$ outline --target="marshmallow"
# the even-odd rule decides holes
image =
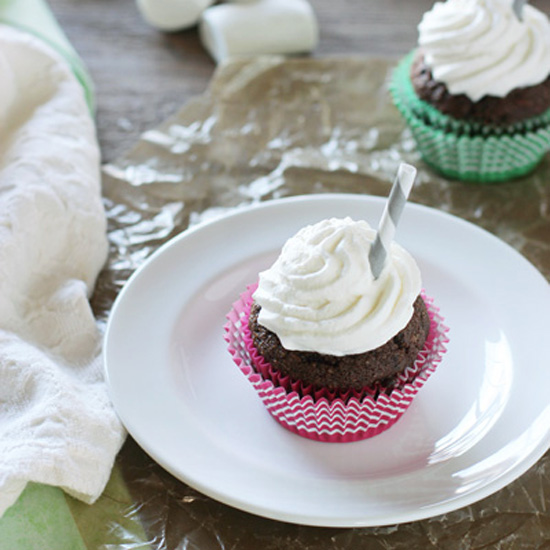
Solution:
[[[217,63],[231,56],[262,54],[288,54],[308,52],[316,47],[319,33],[315,13],[307,0],[259,0],[252,2],[239,1],[231,4],[214,6],[205,10],[199,24],[200,36],[204,46]]]
[[[138,9],[146,22],[160,30],[167,31],[174,31],[191,27],[197,24],[204,10],[212,4],[215,0],[136,0]]]

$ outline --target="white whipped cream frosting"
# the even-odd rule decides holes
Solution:
[[[452,94],[465,94],[474,102],[486,95],[504,97],[515,88],[537,85],[550,75],[550,23],[547,16],[527,3],[523,8],[521,21],[512,9],[513,0],[448,0],[444,2],[437,2],[430,11],[426,12],[419,26],[419,44],[425,52],[425,60],[435,79],[444,83]]]
[[[271,268],[260,273],[258,286],[253,298],[261,307],[258,322],[276,334],[285,348],[291,350],[311,351],[338,356],[360,353],[375,349],[388,341],[407,325],[413,314],[413,304],[421,290],[420,271],[412,256],[400,246],[393,242],[383,271],[378,279],[374,280],[369,263],[369,251],[376,233],[366,222],[332,218],[303,228],[285,243],[279,256]]]

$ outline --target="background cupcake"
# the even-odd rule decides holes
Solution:
[[[414,259],[401,247],[392,242],[390,255],[380,276],[375,279],[370,269],[369,250],[376,234],[365,221],[355,222],[347,218],[326,220],[302,229],[286,243],[273,266],[260,274],[259,283],[249,288],[234,305],[226,329],[231,352],[236,362],[255,387],[271,413],[284,426],[306,437],[327,441],[350,441],[372,436],[388,428],[401,416],[440,360],[446,338],[442,320],[431,300],[421,293],[420,271]]]
[[[530,5],[523,6],[519,18],[514,10],[512,0],[449,0],[436,3],[419,24],[419,47],[404,58],[394,72],[390,88],[395,103],[409,125],[423,158],[428,164],[448,177],[479,182],[503,181],[526,174],[535,168],[550,148],[550,23],[547,16]]]

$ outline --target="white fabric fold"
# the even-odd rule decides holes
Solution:
[[[0,209],[0,516],[14,502],[29,481],[58,486],[79,499],[91,503],[101,494],[108,479],[117,453],[124,440],[125,432],[111,405],[104,379],[101,353],[102,335],[96,323],[88,300],[107,255],[106,224],[100,189],[100,159],[94,124],[89,112],[81,86],[63,59],[38,39],[9,27],[0,25]]]

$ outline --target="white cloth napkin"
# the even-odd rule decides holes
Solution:
[[[96,324],[88,299],[107,254],[106,223],[100,195],[100,160],[94,124],[85,101],[83,90],[63,59],[38,39],[9,27],[0,25],[0,491],[0,516],[15,501],[29,481],[58,486],[79,499],[91,503],[101,494],[110,474],[114,459],[124,440],[125,432],[110,403],[104,378],[101,351],[102,336]]]

